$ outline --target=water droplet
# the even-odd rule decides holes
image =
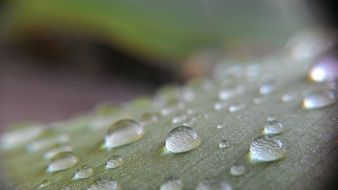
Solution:
[[[68,135],[59,135],[57,136],[45,138],[37,141],[35,141],[31,143],[27,146],[27,150],[30,152],[35,152],[43,150],[51,147],[57,144],[61,144],[68,143],[70,139]]]
[[[267,95],[273,92],[273,90],[274,92],[276,88],[275,83],[271,82],[267,82],[269,83],[266,83],[260,86],[259,89],[259,93],[262,95]]]
[[[44,156],[45,159],[51,159],[56,156],[56,155],[61,153],[64,152],[71,152],[73,151],[73,147],[69,145],[63,145],[65,146],[58,147],[50,150],[45,153]]]
[[[228,106],[230,107],[228,108],[230,112],[236,112],[241,110],[245,108],[245,104],[243,103],[234,103]]]
[[[7,150],[25,145],[26,143],[31,141],[38,137],[44,132],[44,128],[41,126],[28,126],[30,127],[26,127],[18,129],[17,130],[8,132],[0,135],[0,149],[3,150]]]
[[[229,147],[230,145],[229,141],[225,140],[221,140],[219,143],[219,148],[220,148],[224,149]]]
[[[246,171],[245,167],[243,165],[235,164],[230,168],[230,173],[235,176],[239,176],[244,174]]]
[[[337,57],[333,56],[327,56],[322,58],[321,58],[318,63],[317,63],[310,69],[309,78],[314,81],[317,82],[321,82],[336,81],[334,80],[338,79],[338,61]]]
[[[216,102],[214,105],[214,109],[218,111],[218,110],[222,110],[226,108],[228,104],[225,102]]]
[[[220,179],[210,178],[206,178],[208,179],[204,179],[200,182],[198,184],[196,188],[196,190],[232,190],[232,186],[227,182]]]
[[[121,156],[117,155],[112,156],[107,162],[106,165],[107,170],[108,169],[113,169],[119,167],[123,164],[123,160]]]
[[[252,142],[250,148],[250,158],[252,161],[263,162],[268,162],[272,161],[279,160],[285,157],[287,153],[287,151],[283,144],[280,140],[275,139],[271,137],[260,137]]]
[[[106,148],[113,148],[118,147],[132,143],[138,141],[143,138],[144,134],[144,129],[142,125],[137,122],[133,120],[128,119],[124,119],[115,123],[108,131],[105,137],[105,144]]]
[[[200,137],[196,132],[196,131],[189,127],[185,126],[179,126],[170,131],[166,138],[165,145],[166,149],[171,152],[176,153],[180,153],[190,151],[200,146],[201,142],[201,138]]]
[[[273,118],[268,118],[265,125],[263,130],[263,134],[268,135],[276,135],[284,132],[285,131],[285,127],[277,120]]]
[[[91,167],[85,165],[83,166],[78,169],[77,170],[74,175],[73,179],[75,180],[84,179],[91,177],[93,175],[94,171]]]
[[[172,124],[178,124],[184,122],[186,119],[187,121],[187,116],[183,114],[179,115],[177,115],[172,118]]]
[[[122,190],[122,187],[118,182],[110,180],[100,180],[96,182],[86,189],[89,190]]]
[[[64,152],[61,153],[55,156],[49,164],[47,168],[47,172],[53,172],[65,170],[72,167],[78,162],[78,158],[70,153]]]
[[[161,185],[160,190],[181,190],[183,189],[183,185],[181,180],[178,178],[173,176],[168,178],[167,178],[163,184]]]
[[[221,122],[217,124],[216,127],[216,128],[220,129],[225,127],[226,126],[224,122]]]
[[[43,180],[40,184],[37,189],[44,189],[50,186],[51,185],[51,181],[49,180]]]
[[[238,96],[238,95],[243,93],[244,92],[244,88],[241,86],[234,86],[236,87],[231,87],[224,89],[219,92],[219,98],[222,100],[227,100],[233,97]]]
[[[285,102],[290,102],[294,101],[297,97],[297,95],[295,94],[289,93],[285,93],[287,94],[283,94],[281,98],[282,101]]]
[[[324,90],[326,91],[316,91],[309,94],[305,96],[303,100],[302,105],[304,109],[317,109],[327,107],[334,104],[337,101],[333,92],[328,90]]]

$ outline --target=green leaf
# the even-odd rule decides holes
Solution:
[[[67,170],[50,174],[45,171],[49,161],[43,159],[43,155],[48,149],[32,153],[28,153],[25,146],[14,148],[1,152],[2,171],[6,176],[6,184],[12,185],[18,189],[37,189],[43,180],[48,180],[52,183],[45,189],[60,189],[66,185],[74,189],[85,189],[99,179],[115,180],[125,189],[158,189],[164,180],[172,175],[181,179],[185,189],[194,189],[200,181],[206,178],[213,178],[226,181],[235,189],[325,189],[334,175],[336,165],[337,145],[337,105],[322,109],[314,110],[305,110],[301,105],[303,94],[323,88],[323,85],[309,82],[306,78],[309,67],[309,62],[296,62],[276,56],[262,60],[254,60],[231,67],[230,71],[223,71],[221,67],[230,67],[225,65],[217,67],[218,75],[209,80],[201,80],[189,83],[185,87],[177,88],[167,88],[161,91],[151,100],[144,98],[139,99],[124,105],[119,108],[114,107],[112,112],[104,112],[99,108],[97,114],[90,114],[62,123],[41,135],[38,139],[58,134],[67,134],[70,138],[70,144],[74,147],[73,154],[79,157],[79,163]],[[113,120],[124,118],[132,118],[138,121],[144,120],[143,113],[152,113],[159,117],[157,121],[145,125],[145,135],[143,139],[134,143],[118,148],[107,150],[101,148],[108,126],[95,130],[91,127],[93,118],[107,117]],[[287,157],[278,161],[263,163],[253,163],[248,158],[249,148],[254,139],[262,135],[262,130],[266,121],[272,115],[284,125],[287,130],[274,138],[281,140],[287,149]],[[163,153],[165,139],[170,130],[180,124],[172,124],[172,118],[176,113],[180,115],[195,112],[196,120],[189,125],[201,136],[202,143],[199,147],[189,152],[179,154]],[[227,108],[219,110],[214,110],[214,104],[220,101],[218,97],[219,90],[227,85],[242,85],[245,92],[224,102],[228,105],[235,103],[245,103],[244,109],[231,113]],[[83,164],[94,168],[94,175],[86,179],[76,181],[72,179],[75,171]],[[105,169],[105,162],[114,155],[120,155],[124,161],[123,165],[117,168],[109,170]],[[258,93],[258,89],[267,79],[275,81],[275,90],[268,94],[263,96]],[[232,176],[229,171],[232,164],[241,164],[246,168],[246,172],[240,176]],[[291,93],[296,95],[294,100],[290,102],[282,102],[281,97],[286,93]],[[245,74],[248,69],[258,68],[261,72],[248,78]],[[162,117],[159,112],[164,108],[173,108],[174,113]],[[230,144],[229,148],[221,149],[218,145],[221,140],[227,140]],[[195,96],[193,100],[186,95],[190,89]],[[224,123],[224,128],[216,128],[218,123]],[[263,63],[255,66],[248,63]]]

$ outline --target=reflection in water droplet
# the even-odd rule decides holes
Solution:
[[[236,112],[241,110],[245,108],[245,104],[243,103],[233,103],[235,104],[231,104],[228,109],[229,109],[230,112]]]
[[[40,184],[37,189],[46,189],[47,188],[51,185],[51,181],[49,180],[43,180]]]
[[[338,79],[338,58],[334,56],[326,56],[328,57],[323,57],[323,58],[319,60],[319,62],[312,67],[309,73],[309,78],[314,81],[317,82],[334,81]]]
[[[268,162],[282,159],[286,156],[287,152],[287,151],[283,144],[280,140],[275,139],[271,137],[260,137],[252,142],[250,148],[250,152],[249,156],[252,161],[261,162]]]
[[[178,178],[173,176],[168,178],[167,178],[163,184],[161,185],[160,190],[181,190],[183,189],[183,185],[181,180]]]
[[[232,190],[232,186],[227,182],[220,179],[208,178],[206,179],[204,179],[200,182],[198,184],[196,188],[196,190]]]
[[[27,146],[27,150],[30,152],[35,152],[40,151],[53,146],[57,144],[61,144],[68,143],[70,139],[68,135],[57,135],[59,136],[50,137],[36,141],[35,141],[31,143]]]
[[[112,156],[107,162],[106,165],[107,170],[108,169],[113,169],[119,167],[123,164],[123,160],[121,156],[117,155]]]
[[[268,135],[276,135],[284,132],[285,131],[285,127],[277,120],[272,118],[269,119],[269,117],[264,127],[263,134]]]
[[[77,170],[74,175],[73,179],[75,180],[84,179],[91,177],[93,175],[94,171],[91,167],[85,165],[83,166],[78,169]]]
[[[45,159],[51,159],[56,156],[56,155],[61,153],[64,152],[71,152],[73,151],[73,147],[69,145],[63,145],[65,146],[58,147],[50,150],[45,153],[44,156]]]
[[[86,189],[89,190],[122,190],[122,187],[118,182],[114,181],[104,180],[100,180],[96,182]]]
[[[30,126],[19,129],[5,133],[0,135],[0,149],[3,150],[9,150],[9,149],[18,147],[24,145],[28,142],[38,137],[44,132],[44,128],[41,126],[37,126],[39,125],[35,126]]]
[[[225,140],[221,140],[219,143],[219,148],[228,148],[230,145],[229,141]]]
[[[230,169],[230,173],[235,176],[239,176],[244,174],[246,171],[245,167],[242,165],[234,164]]]
[[[312,93],[305,96],[303,100],[302,105],[304,109],[317,109],[327,107],[334,104],[337,101],[333,92],[328,90],[324,90],[326,91],[317,91]]]
[[[58,171],[65,170],[72,167],[78,162],[78,158],[70,153],[64,152],[61,153],[55,156],[49,164],[47,168],[47,172],[54,172]]]
[[[138,141],[143,138],[144,134],[144,129],[142,125],[135,121],[133,120],[125,119],[117,122],[109,129],[105,137],[105,147],[108,148],[113,148],[118,147],[132,143]]]
[[[180,153],[190,151],[200,146],[201,142],[201,138],[199,136],[196,132],[196,131],[189,127],[185,126],[179,126],[170,131],[166,138],[165,145],[166,149],[171,152],[176,153]]]

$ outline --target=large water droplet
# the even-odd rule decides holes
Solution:
[[[220,179],[210,178],[206,179],[204,179],[200,182],[198,184],[196,188],[196,190],[232,190],[232,186],[227,182]]]
[[[35,152],[46,149],[47,148],[51,147],[57,144],[61,144],[68,143],[70,139],[68,135],[59,135],[57,136],[45,138],[37,141],[35,141],[31,143],[27,146],[27,150],[30,152]]]
[[[239,176],[244,174],[246,171],[245,167],[242,165],[238,164],[234,164],[230,169],[230,173],[235,176]]]
[[[43,127],[41,126],[28,126],[30,127],[26,127],[5,133],[0,135],[0,149],[5,150],[9,150],[9,149],[18,147],[24,145],[28,142],[35,139],[36,138],[41,135],[44,131]]]
[[[337,57],[333,56],[327,56],[322,58],[321,58],[317,64],[313,65],[313,66],[310,71],[309,76],[310,79],[316,82],[335,81],[337,78],[338,80],[338,61]]]
[[[263,162],[268,162],[272,161],[279,160],[285,157],[287,153],[286,149],[281,141],[270,137],[260,137],[252,142],[250,148],[250,158],[252,161]]]
[[[263,133],[266,135],[276,135],[284,132],[285,131],[285,127],[277,120],[272,118],[267,120],[263,130]]]
[[[106,165],[107,170],[108,169],[113,169],[119,167],[123,164],[123,160],[121,156],[117,155],[112,156],[107,162]]]
[[[221,140],[219,143],[219,148],[223,148],[224,149],[229,147],[230,145],[229,141],[225,140]]]
[[[234,103],[228,106],[230,107],[228,108],[230,112],[236,112],[241,110],[245,108],[245,104],[243,103]]]
[[[78,162],[78,158],[75,156],[69,153],[64,152],[55,156],[49,164],[47,168],[47,172],[54,172],[58,171],[65,170],[72,167]]]
[[[51,184],[51,181],[49,180],[43,180],[39,185],[37,189],[44,189],[48,188]]]
[[[109,180],[100,180],[96,182],[86,189],[89,190],[122,190],[122,187],[118,182]]]
[[[44,154],[44,158],[47,159],[51,159],[56,156],[56,155],[61,153],[64,152],[71,152],[73,151],[73,147],[69,145],[63,145],[65,146],[58,147],[50,150]]]
[[[196,148],[201,145],[201,140],[200,136],[196,133],[196,131],[189,127],[185,126],[179,126],[170,131],[166,138],[165,145],[166,149],[171,152],[176,153],[180,153],[190,151]]]
[[[168,178],[167,178],[163,184],[161,185],[160,190],[181,190],[183,189],[183,185],[181,180],[178,178],[173,176]]]
[[[106,148],[113,148],[118,147],[132,143],[133,143],[143,138],[144,134],[144,129],[142,125],[137,122],[133,120],[128,119],[124,119],[119,121],[114,124],[113,125],[108,131],[105,138],[105,144]]]
[[[94,171],[91,167],[85,165],[83,166],[78,169],[77,170],[74,175],[73,178],[74,180],[85,179],[91,177],[93,175]]]
[[[327,107],[334,104],[337,101],[333,92],[329,90],[324,90],[322,91],[316,91],[309,94],[305,96],[303,100],[302,105],[304,109],[317,109]]]

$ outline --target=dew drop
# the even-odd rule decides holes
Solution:
[[[71,152],[73,151],[73,147],[69,145],[66,145],[52,149],[48,151],[44,154],[44,158],[48,160],[49,159],[51,159],[57,155],[63,152]]]
[[[320,61],[316,64],[310,69],[309,76],[310,79],[316,82],[323,82],[334,81],[338,79],[338,61],[337,57],[333,56],[326,56],[319,60]]]
[[[43,189],[47,188],[51,185],[51,181],[49,180],[43,180],[40,184],[37,189]]]
[[[280,140],[275,139],[271,137],[260,137],[252,142],[250,148],[250,153],[249,155],[251,160],[257,162],[267,162],[274,161],[282,159],[286,156],[287,152],[287,151],[283,144]]]
[[[276,135],[284,132],[285,131],[285,127],[277,120],[272,118],[268,119],[267,120],[263,130],[263,134],[268,135]]]
[[[163,184],[161,185],[160,190],[181,190],[183,189],[183,185],[181,180],[178,178],[173,176],[168,178],[167,178]]]
[[[43,127],[41,126],[28,126],[30,127],[26,127],[5,133],[0,135],[0,149],[3,150],[7,150],[18,147],[24,145],[28,142],[33,140],[41,135],[44,131]]]
[[[49,164],[47,168],[47,172],[53,172],[65,170],[74,166],[78,162],[78,158],[70,153],[66,152],[63,152],[55,156]]]
[[[243,175],[246,171],[245,167],[243,165],[235,164],[230,168],[230,171],[231,175],[238,176]]]
[[[230,112],[236,112],[241,110],[245,108],[245,104],[243,103],[236,103],[229,105],[229,108],[228,108]]]
[[[68,143],[70,139],[68,135],[59,135],[57,136],[45,138],[37,141],[31,142],[33,143],[28,144],[27,149],[30,152],[35,152],[43,150],[47,148],[49,148],[57,144],[61,144]]]
[[[219,143],[219,148],[220,148],[224,149],[229,147],[230,145],[229,141],[225,140],[221,140]]]
[[[319,91],[313,92],[305,96],[302,103],[303,108],[306,109],[310,110],[313,109],[318,109],[322,108],[327,107],[334,104],[337,101],[333,92],[328,90],[324,90],[326,91]]]
[[[82,166],[78,169],[76,171],[73,177],[74,180],[85,179],[91,177],[93,175],[94,171],[91,167],[85,165],[83,166]]]
[[[123,164],[123,160],[121,156],[117,155],[112,156],[107,162],[106,165],[107,170],[108,169],[113,169],[119,167]]]
[[[143,138],[144,134],[144,129],[142,125],[137,122],[133,120],[128,119],[124,119],[119,121],[112,125],[112,126],[108,131],[105,137],[105,147],[108,148],[113,148],[123,146],[138,141]]]
[[[87,190],[122,190],[122,187],[118,182],[110,180],[100,180],[96,182],[88,187]]]
[[[200,146],[201,142],[201,138],[200,137],[196,132],[196,131],[189,127],[185,126],[179,126],[170,131],[166,138],[165,142],[165,146],[168,151],[175,153],[180,153],[190,151]]]
[[[196,190],[232,190],[232,186],[227,182],[220,179],[210,178],[206,178],[208,179],[204,179],[200,182],[198,184],[196,188]]]

